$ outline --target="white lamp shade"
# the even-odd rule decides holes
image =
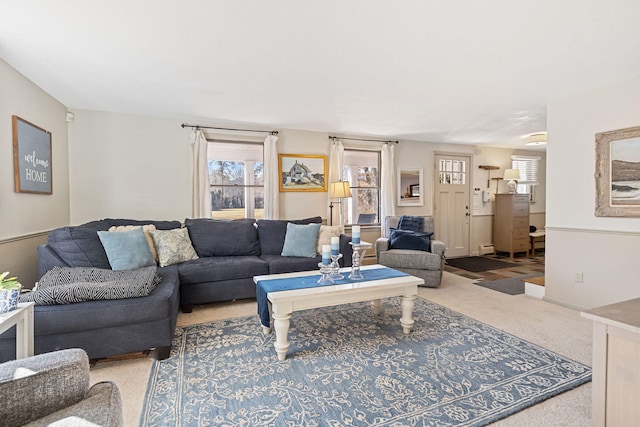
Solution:
[[[343,181],[338,181],[330,183],[330,198],[346,198],[353,197],[350,190],[350,186],[349,182]]]
[[[506,169],[504,175],[504,180],[519,180],[520,178],[520,173],[519,169]]]

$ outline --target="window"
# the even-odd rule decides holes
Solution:
[[[538,169],[539,171],[539,157],[524,156],[517,156],[515,155],[511,157],[512,161],[512,168],[520,170],[520,178],[518,181],[516,191],[522,194],[530,194],[530,198],[532,202],[535,202],[535,187],[539,182]]]
[[[208,166],[213,219],[264,218],[264,177],[263,148],[262,144],[251,143],[208,142]]]
[[[439,161],[439,183],[444,185],[451,184],[449,185],[466,184],[466,162],[461,160],[444,159]]]
[[[346,224],[379,224],[380,194],[380,184],[379,180],[380,162],[380,152],[376,151],[349,150],[345,148],[343,159],[343,175],[342,179],[349,182],[351,187],[352,197],[345,200],[346,218]]]

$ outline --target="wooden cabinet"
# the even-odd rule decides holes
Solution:
[[[592,402],[592,426],[636,426],[640,417],[640,373],[638,369],[640,362],[640,299],[631,300],[592,309],[582,313],[583,317],[593,320]]]
[[[509,252],[511,259],[518,252],[528,252],[529,248],[529,194],[495,194],[495,201],[494,230],[494,247],[495,251]]]

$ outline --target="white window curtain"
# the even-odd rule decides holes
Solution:
[[[381,195],[380,199],[380,223],[384,225],[384,219],[388,216],[395,216],[395,206],[396,194],[394,156],[395,144],[387,143],[382,146],[381,155],[381,176],[380,191]]]
[[[330,192],[331,182],[342,181],[343,171],[344,145],[339,139],[334,139],[330,147],[328,183],[327,187]],[[331,218],[329,223],[337,224],[339,223],[340,213],[340,209],[342,209],[342,204],[334,204],[334,208],[336,207],[339,209],[334,209],[333,215],[338,219]],[[328,203],[327,206],[327,218],[332,214],[331,210]]]
[[[191,214],[192,218],[211,218],[211,201],[208,170],[208,161],[207,154],[208,142],[201,129],[196,129],[191,132],[190,139],[190,143],[192,147],[193,170],[192,193],[192,205]]]
[[[278,136],[270,134],[265,137],[264,144],[264,219],[279,219],[279,193],[278,158],[278,153],[277,146]]]

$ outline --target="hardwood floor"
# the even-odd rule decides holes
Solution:
[[[536,249],[536,256],[520,256],[510,259],[508,253],[500,253],[493,255],[484,255],[483,257],[510,263],[517,265],[502,269],[483,271],[485,272],[472,272],[450,266],[445,264],[445,271],[471,279],[478,280],[490,281],[514,277],[539,273],[544,281],[544,249]]]

